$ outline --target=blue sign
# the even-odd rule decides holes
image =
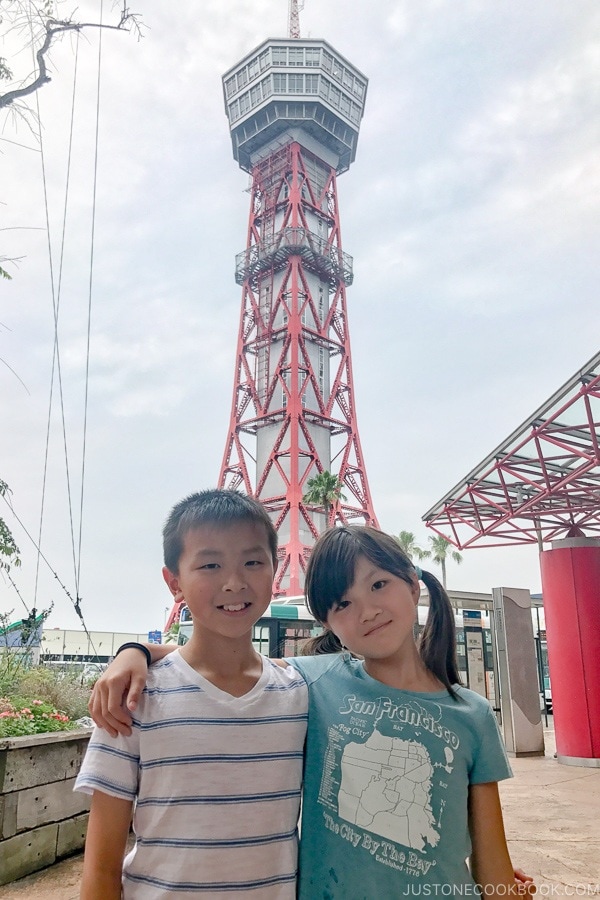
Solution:
[[[148,631],[148,643],[155,644],[162,644],[162,633],[160,630]]]

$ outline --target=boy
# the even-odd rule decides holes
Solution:
[[[281,668],[258,655],[252,645],[252,626],[268,608],[277,560],[277,536],[269,516],[259,503],[235,491],[211,490],[189,496],[173,508],[163,530],[164,563],[163,576],[175,600],[185,599],[195,625],[189,642],[153,667],[136,711],[131,733],[112,740],[95,730],[75,788],[92,794],[81,894],[82,900],[109,900],[194,895],[291,900],[295,897],[297,854],[297,824],[302,773],[302,755],[307,715],[307,688],[294,668]],[[123,861],[133,804],[136,845]]]

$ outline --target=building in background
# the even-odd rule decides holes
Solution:
[[[119,646],[127,642],[149,642],[149,633],[131,633],[92,631],[87,634],[81,630],[53,628],[43,630],[41,648],[40,661],[44,663],[89,663],[106,664],[113,658]]]

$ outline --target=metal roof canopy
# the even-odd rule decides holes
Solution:
[[[530,417],[423,516],[427,526],[460,548],[539,543],[571,536],[600,536],[600,353],[598,353]]]

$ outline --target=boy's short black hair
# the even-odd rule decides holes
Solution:
[[[222,489],[209,489],[188,496],[175,505],[168,516],[163,529],[163,543],[164,565],[175,574],[179,574],[179,562],[186,533],[195,528],[205,525],[225,526],[239,522],[248,522],[264,525],[274,565],[277,561],[278,536],[272,521],[263,506],[256,500],[236,490]]]

